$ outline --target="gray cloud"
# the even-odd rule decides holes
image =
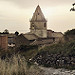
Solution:
[[[70,27],[72,26],[70,25],[75,25],[75,21],[72,21],[75,19],[74,14],[75,16],[75,13],[70,12],[69,9],[70,9],[69,6],[72,6],[72,3],[74,3],[74,0],[38,0],[40,1],[36,0],[0,0],[0,1],[4,1],[4,4],[2,4],[4,7],[5,8],[1,7],[0,10],[1,8],[4,9],[0,11],[0,30],[4,30],[6,28],[10,29],[14,29],[14,25],[15,26],[15,30],[19,30],[19,27],[22,31],[22,29],[24,30],[28,27],[29,30],[29,21],[27,21],[31,15],[30,14],[27,15],[28,12],[29,14],[31,10],[33,10],[32,12],[33,14],[33,12],[38,4],[42,7],[40,8],[44,7],[43,8],[51,7],[55,7],[56,8],[52,8],[51,10],[52,12],[48,14],[50,16],[45,16],[49,18],[48,21],[48,26],[50,29],[54,29],[56,31],[60,31],[61,28],[61,31],[64,31],[71,28],[74,28],[75,26]],[[5,2],[9,2],[6,4],[5,6]],[[28,11],[24,11],[26,9],[28,9]],[[23,19],[20,19],[20,17],[21,15],[22,16],[21,18]],[[65,25],[69,25],[67,26],[65,28]],[[68,8],[67,6],[65,5],[68,5]],[[25,18],[22,17],[26,16],[25,17]],[[34,10],[33,9],[31,8],[34,8]],[[58,28],[61,27],[60,29]],[[59,6],[57,7],[55,6]],[[58,8],[58,12],[57,9]],[[24,10],[22,10],[23,8]],[[49,12],[48,10],[47,12]],[[26,21],[25,19],[26,17]],[[57,25],[57,29],[56,27]],[[62,28],[63,26],[63,30]],[[60,7],[61,6],[63,7]],[[52,11],[53,10],[55,11]],[[20,28],[21,27],[23,28]]]
[[[53,6],[51,7],[55,6],[53,7],[57,6],[61,5],[60,6],[65,4],[66,6],[69,2],[71,4],[75,1],[73,0],[0,0],[1,1],[9,1],[14,3],[18,5],[19,7],[24,8],[28,8],[33,7],[39,4],[45,6],[45,7],[48,6]]]
[[[37,2],[36,1],[38,0],[34,1],[36,0],[0,0],[1,1],[13,2],[15,4],[22,8],[29,8],[34,6],[34,4],[35,6]]]

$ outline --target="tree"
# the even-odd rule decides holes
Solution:
[[[15,35],[18,36],[19,34],[18,30],[17,32],[16,30]]]
[[[69,30],[64,33],[65,40],[68,41],[75,40],[75,29],[71,29],[73,30]]]
[[[70,35],[75,35],[75,29],[71,29],[73,30],[69,30],[65,32],[65,36]]]
[[[5,34],[9,34],[9,32],[6,28],[3,33]]]
[[[75,29],[71,29],[73,30],[69,30],[65,32],[65,35],[75,35]]]
[[[73,5],[74,7],[75,3],[71,5]]]
[[[75,3],[72,4],[73,6],[74,7],[69,10],[71,11],[75,11],[75,7],[74,9]]]

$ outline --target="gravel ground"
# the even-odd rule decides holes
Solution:
[[[75,75],[75,70],[70,70],[64,69],[60,69],[48,68],[40,67],[40,70],[41,68],[44,72],[44,75]]]

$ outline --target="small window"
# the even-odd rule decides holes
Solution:
[[[38,14],[39,16],[39,13]]]
[[[34,25],[31,26],[34,27]]]
[[[33,25],[34,25],[34,23],[30,24]]]
[[[46,23],[44,23],[44,27],[46,27]]]

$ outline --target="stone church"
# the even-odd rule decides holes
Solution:
[[[29,32],[25,34],[19,34],[21,35],[17,36],[16,41],[16,47],[19,47],[21,45],[47,45],[52,44],[52,43],[61,41],[63,37],[63,34],[60,32],[55,32],[51,30],[47,30],[47,21],[43,14],[41,9],[39,5],[38,5],[34,13],[33,14],[33,15],[30,21],[30,32]]]
[[[39,5],[38,5],[35,11],[31,20],[30,21],[30,32],[36,35],[41,38],[47,38],[47,21],[44,16]]]

